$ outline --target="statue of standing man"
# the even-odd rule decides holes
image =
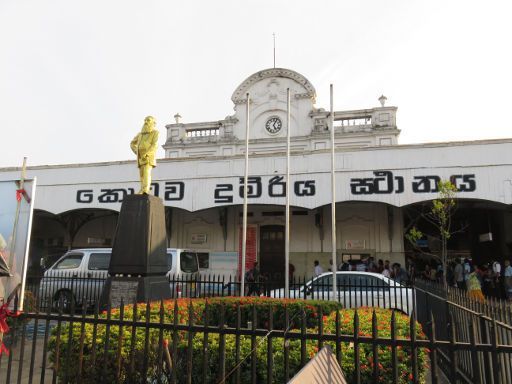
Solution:
[[[137,160],[140,176],[141,188],[138,194],[149,194],[151,182],[151,174],[152,168],[156,166],[156,162],[155,158],[157,147],[159,133],[155,128],[156,123],[154,118],[151,116],[147,116],[144,121],[144,124],[140,133],[139,132],[131,142],[131,149],[137,156]]]

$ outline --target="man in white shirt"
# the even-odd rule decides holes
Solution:
[[[464,280],[466,283],[469,278],[469,274],[471,273],[471,265],[469,261],[470,260],[466,258],[465,260],[464,258],[463,270],[464,276]]]
[[[458,288],[463,290],[464,286],[464,268],[461,263],[460,260],[457,260],[456,263],[454,270],[454,279]]]
[[[319,265],[319,261],[317,260],[315,260],[314,263],[314,275],[315,277],[321,275],[323,272],[323,268]]]
[[[505,267],[504,270],[504,284],[506,292],[507,298],[510,301],[512,301],[512,267],[510,262],[507,258],[504,262]]]

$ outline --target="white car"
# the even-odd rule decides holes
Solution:
[[[373,307],[395,309],[405,313],[411,315],[414,307],[413,302],[413,289],[404,286],[387,277],[377,273],[349,271],[339,271],[336,273],[337,279],[337,289],[336,299],[341,303],[344,308]],[[333,275],[331,271],[320,275],[312,279],[300,287],[290,287],[290,298],[318,300],[334,300],[333,291]],[[284,298],[284,288],[270,291],[270,297],[280,298]]]

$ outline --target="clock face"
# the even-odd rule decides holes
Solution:
[[[272,117],[267,120],[267,121],[265,125],[265,128],[267,132],[271,134],[275,134],[279,133],[282,127],[282,122],[279,117]]]

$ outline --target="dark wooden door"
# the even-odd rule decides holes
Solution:
[[[260,270],[263,276],[264,276],[270,280],[284,286],[285,260],[285,242],[284,235],[285,227],[281,225],[267,225],[260,227]]]

